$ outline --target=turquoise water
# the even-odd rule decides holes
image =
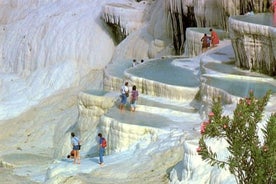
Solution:
[[[107,69],[109,74],[117,77],[122,78],[124,77],[124,71],[132,66],[132,60],[130,59],[126,60],[123,60],[119,63],[112,63],[108,65],[108,69]]]
[[[252,90],[254,91],[254,95],[259,98],[259,97],[263,97],[268,90],[272,90],[273,93],[276,93],[276,86],[273,85],[269,83],[265,82],[256,81],[248,80],[229,79],[227,78],[215,78],[207,77],[207,81],[206,83],[211,86],[222,89],[232,95],[242,97],[248,96],[249,91]]]
[[[196,76],[193,72],[193,71],[183,68],[175,66],[172,63],[172,59],[158,59],[160,60],[155,60],[147,62],[143,64],[140,64],[134,68],[131,68],[131,69],[127,71],[133,75],[143,78],[156,81],[167,84],[181,86],[191,87],[195,87],[199,86],[199,81],[198,76]]]
[[[271,26],[273,26],[273,14],[271,13],[258,13],[260,14],[250,15],[245,15],[233,16],[234,19],[240,20],[246,22],[262,25]]]
[[[205,67],[212,70],[227,74],[239,75],[243,75],[244,73],[239,70],[237,70],[235,66],[232,64],[215,63],[214,63],[213,62],[205,64]]]
[[[268,76],[264,76],[263,74],[258,73],[250,72],[247,70],[243,70],[239,68],[238,68],[233,64],[232,63],[228,64],[220,63],[215,63],[212,62],[205,64],[204,67],[221,73],[228,74],[236,75],[241,76],[248,76],[257,77],[268,78]]]

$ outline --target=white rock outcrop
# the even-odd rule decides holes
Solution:
[[[273,25],[273,22],[271,13],[267,13],[265,14],[260,14],[243,16],[236,16],[230,17],[229,22],[229,31],[235,53],[236,53],[236,66],[252,71],[255,71],[273,76],[276,76],[276,54],[275,50],[276,40],[276,29]]]
[[[201,94],[207,104],[210,96],[226,93],[207,86],[191,88],[168,85],[134,76],[127,70],[130,66],[133,58],[150,62],[149,58],[160,58],[175,53],[175,40],[180,48],[184,48],[185,34],[183,25],[189,26],[184,17],[189,16],[193,23],[204,26],[216,26],[225,29],[228,16],[239,12],[241,6],[238,1],[216,0],[200,1],[186,0],[152,0],[139,2],[132,0],[1,0],[0,5],[0,139],[0,182],[17,183],[92,183],[141,183],[147,184],[200,182],[219,183],[234,183],[228,173],[206,165],[195,152],[201,119],[207,112],[205,105],[195,99]],[[119,100],[119,88],[126,79],[145,91],[140,94],[136,114],[128,112],[121,113],[117,107]],[[224,52],[213,49],[219,54],[205,55],[189,62],[184,61],[178,63],[198,76],[206,71],[212,73],[208,68],[201,67],[206,63],[221,60]],[[70,134],[73,130],[82,141],[81,165],[73,165],[70,159],[63,158],[71,151]],[[110,141],[105,158],[107,164],[103,167],[98,167],[97,132],[102,131]],[[106,23],[117,24],[126,37],[121,43],[116,43]],[[191,41],[199,37],[196,32],[189,33],[191,55],[198,55],[199,40]],[[233,100],[231,95],[225,95],[225,99]],[[104,93],[94,95],[94,89]],[[234,55],[231,51],[231,58],[226,60],[234,60]],[[270,108],[276,107],[272,102]],[[204,96],[201,92],[210,94]],[[168,16],[170,12],[174,17]],[[110,67],[117,64],[115,68]]]

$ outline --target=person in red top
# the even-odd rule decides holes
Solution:
[[[211,28],[209,31],[211,32],[211,46],[214,47],[218,44],[219,44],[219,38],[216,32]]]
[[[271,10],[273,13],[273,26],[276,26],[276,0],[273,0],[271,6]]]

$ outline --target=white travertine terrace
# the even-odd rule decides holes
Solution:
[[[229,104],[224,106],[226,113],[231,115],[238,97],[211,85],[206,82],[206,76],[214,76],[220,78],[235,78],[236,74],[223,73],[207,66],[211,63],[224,64],[234,61],[235,55],[229,40],[224,40],[215,48],[186,62],[182,57],[176,59],[174,64],[192,70],[200,80],[200,86],[193,88],[178,87],[137,77],[128,72],[133,58],[150,62],[149,58],[169,57],[173,52],[171,27],[165,10],[187,13],[186,5],[194,7],[195,17],[198,25],[215,26],[225,28],[226,16],[239,13],[239,1],[200,0],[196,1],[188,0],[161,0],[137,2],[133,0],[1,0],[0,4],[0,85],[0,182],[19,183],[45,183],[49,184],[62,183],[66,184],[87,183],[101,184],[106,183],[137,183],[152,184],[169,183],[173,184],[224,183],[236,183],[228,171],[212,167],[203,162],[196,152],[200,124],[206,117],[209,111],[210,99],[216,95],[221,95]],[[130,86],[137,83],[139,92],[146,87],[146,94],[140,94],[136,113],[120,112],[118,108],[120,87],[126,79],[130,81]],[[73,165],[72,160],[64,158],[71,151],[70,138],[71,130],[80,136],[82,145],[80,165]],[[97,134],[100,130],[108,139],[109,146],[105,158],[106,166],[98,167]],[[121,26],[128,35],[121,43],[115,44],[104,20]],[[192,55],[197,55],[200,35],[197,31],[188,32],[189,42],[188,46]],[[223,141],[211,142],[218,151],[222,158],[228,154],[222,147]],[[275,94],[268,105],[267,112],[275,111]],[[260,81],[270,80],[274,84],[274,79],[260,77]],[[101,94],[92,91],[99,90]],[[159,74],[166,76],[166,72]],[[197,101],[200,96],[202,102]]]
[[[185,47],[185,51],[184,56],[189,57],[194,57],[202,53],[202,44],[201,39],[205,33],[210,36],[210,30],[209,32],[210,27],[192,27],[186,29],[186,36]],[[221,42],[222,40],[226,39],[229,39],[228,31],[227,33],[226,31],[219,29],[214,29],[217,33]]]
[[[85,78],[89,76],[90,80],[95,81],[95,87],[101,85],[98,80],[101,76],[99,74],[104,67],[110,60],[115,47],[112,38],[104,30],[104,25],[98,24],[100,11],[97,7],[105,2],[91,3],[87,4],[79,1],[62,1],[38,3],[33,8],[25,7],[25,1],[11,1],[3,7],[10,11],[7,16],[3,14],[0,18],[2,25],[0,40],[2,46],[0,62],[0,70],[3,77],[1,83],[4,86],[16,86],[9,89],[0,89],[1,98],[9,98],[18,101],[25,102],[18,108],[14,108],[12,104],[6,105],[4,102],[0,104],[0,115],[1,119],[8,119],[24,111],[44,98],[54,93],[59,90],[74,86],[85,85]],[[16,93],[16,98],[9,97],[15,88],[19,89],[24,88]],[[103,55],[98,55],[94,53],[107,52]],[[13,112],[9,109],[18,109]],[[91,8],[96,8],[91,12]],[[11,80],[16,82],[10,83]],[[34,1],[28,2],[32,4]],[[101,45],[104,41],[105,45]],[[20,83],[20,88],[17,84]],[[40,86],[39,88],[33,86]]]
[[[121,29],[121,31],[124,35],[128,35],[133,32],[137,30],[143,26],[144,21],[146,21],[147,15],[146,17],[148,6],[149,8],[149,2],[145,1],[141,1],[143,2],[135,3],[136,2],[126,4],[114,3],[107,4],[104,6],[102,16],[105,22],[118,25]]]
[[[276,74],[276,54],[275,50],[276,40],[276,28],[272,26],[267,25],[269,22],[263,22],[263,24],[259,21],[255,23],[249,22],[244,21],[239,19],[239,16],[235,17],[229,17],[229,31],[230,35],[236,55],[236,66],[250,70],[275,76]],[[268,16],[273,16],[269,14],[257,15],[262,16],[264,20],[269,21]]]

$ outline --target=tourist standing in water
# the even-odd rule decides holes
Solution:
[[[219,45],[219,38],[216,32],[211,28],[209,31],[211,32],[211,45],[212,47],[216,47],[217,45],[218,43]]]
[[[125,107],[127,102],[127,98],[129,95],[128,82],[124,82],[126,83],[121,87],[121,97],[120,110],[123,111]]]
[[[135,112],[136,108],[136,104],[138,99],[139,94],[137,90],[136,91],[136,87],[135,84],[132,88],[130,99],[131,111],[131,112]]]

